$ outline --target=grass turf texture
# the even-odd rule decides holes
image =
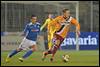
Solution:
[[[8,63],[5,62],[5,60],[7,56],[7,54],[11,51],[2,51],[1,54],[1,66],[99,66],[99,51],[95,50],[90,50],[92,51],[87,50],[81,51],[76,51],[70,50],[72,51],[66,50],[64,51],[58,51],[56,54],[53,62],[50,62],[50,57],[52,56],[48,55],[47,58],[43,61],[41,60],[42,54],[42,52],[41,51],[37,51],[35,52],[29,57],[25,60],[23,61],[25,62],[19,62],[18,58],[24,55],[25,52],[24,51],[19,53],[11,58],[11,61]],[[65,55],[63,54],[68,54],[70,57],[69,62],[66,63],[62,61],[62,55]]]

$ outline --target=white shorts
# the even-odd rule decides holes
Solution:
[[[36,41],[29,40],[25,38],[24,38],[19,46],[19,48],[23,49],[24,50],[29,49],[30,46],[35,45],[36,45]]]

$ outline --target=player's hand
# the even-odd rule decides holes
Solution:
[[[40,31],[42,31],[42,28],[40,28]]]

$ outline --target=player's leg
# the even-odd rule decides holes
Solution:
[[[22,50],[21,48],[18,48],[14,50],[7,56],[11,58],[13,56]]]
[[[49,50],[51,49],[53,45],[52,41],[55,30],[50,29],[49,33],[51,34],[48,34],[48,38],[49,44],[48,42]]]
[[[52,54],[52,48],[54,46],[51,46],[51,48],[46,51],[44,51],[42,56],[42,60],[43,62],[48,54]]]
[[[35,51],[36,51],[37,47],[36,45],[32,45],[30,50],[28,50],[22,58],[24,58],[24,59],[28,57]]]
[[[44,60],[48,54],[52,54],[52,50],[53,46],[47,51],[43,52],[42,58],[43,62]],[[52,38],[55,39],[57,37]]]
[[[51,34],[50,36],[50,40],[49,51],[51,49],[53,45],[52,41],[54,32],[52,31],[49,33]]]
[[[48,54],[52,54],[52,49],[51,51],[52,47],[50,50],[46,51],[44,51],[42,56],[42,60],[43,62]]]
[[[58,49],[60,44],[60,40],[56,40],[52,49],[52,58],[51,56],[50,61],[53,61],[54,57],[54,56],[56,53]]]
[[[33,52],[37,50],[36,41],[33,41],[29,42],[29,45],[25,46],[31,48],[22,56],[23,57],[18,59],[22,62],[23,62],[23,60],[29,57]]]
[[[9,57],[11,57],[19,52],[24,49],[26,43],[27,43],[26,39],[25,37],[17,49],[13,50],[8,56]]]
[[[36,51],[36,45],[31,46],[31,49],[26,52],[22,57],[23,58],[19,58],[19,61],[23,62],[23,60],[27,58],[35,51]]]
[[[52,33],[48,32],[48,49],[51,49],[51,34]]]
[[[63,41],[64,39],[60,36],[56,34],[54,35],[55,39],[54,37],[53,40],[54,45],[52,49],[52,56],[50,60],[51,61],[53,61],[54,56],[56,53],[59,47]]]
[[[42,57],[42,61],[44,61],[44,60],[48,54],[51,54],[51,51],[52,47],[50,48],[46,51],[44,51]]]
[[[6,62],[9,62],[11,57],[13,56],[22,50],[21,48],[18,48],[14,50],[9,54],[8,55],[6,59]]]
[[[42,60],[44,61],[44,60],[48,54],[52,54],[52,58],[51,56],[50,61],[53,61],[54,56],[57,51],[58,47],[56,44],[54,45],[53,46],[50,50],[43,52]]]
[[[23,50],[24,46],[25,42],[26,44],[26,40],[25,37],[19,46],[20,47],[14,50],[9,54],[8,55],[6,59],[6,62],[9,62],[11,57],[13,56],[22,50]]]

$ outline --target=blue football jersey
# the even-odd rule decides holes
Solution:
[[[35,41],[37,40],[37,35],[39,34],[40,30],[40,23],[37,22],[33,24],[34,23],[31,23],[27,24],[24,30],[24,32],[26,36],[26,38],[30,40]]]

